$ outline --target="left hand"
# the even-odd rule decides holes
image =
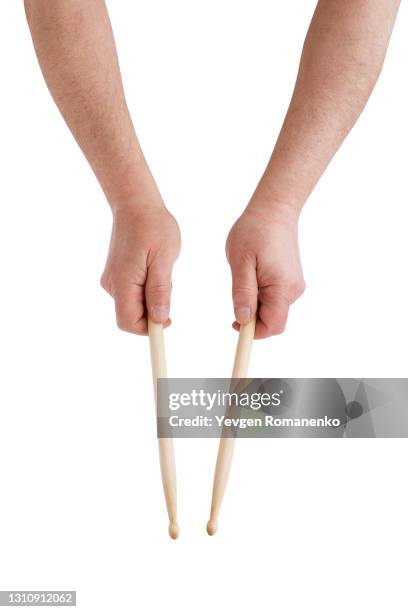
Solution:
[[[236,320],[233,325],[234,329],[239,330],[240,325],[247,322],[257,314],[255,338],[263,338],[282,333],[285,329],[290,305],[302,294],[305,288],[298,243],[298,213],[288,206],[275,206],[268,209],[260,209],[250,204],[233,226],[227,239],[226,248],[227,259],[231,267],[233,304]]]

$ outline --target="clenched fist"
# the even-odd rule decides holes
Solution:
[[[287,320],[289,307],[303,292],[305,288],[298,245],[298,214],[291,208],[284,206],[275,207],[268,210],[250,204],[232,228],[227,239],[226,248],[227,259],[231,267],[233,303],[236,321],[232,326],[239,331],[239,324],[247,322],[257,314],[255,338],[263,338],[283,332]]]
[[[102,287],[114,298],[117,322],[120,329],[142,335],[147,335],[147,312],[154,321],[163,323],[164,327],[170,325],[169,313],[170,305],[172,268],[180,250],[180,233],[176,220],[161,203],[141,210],[130,207],[113,211],[113,228],[107,261],[101,280]]]

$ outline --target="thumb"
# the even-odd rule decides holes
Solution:
[[[232,281],[232,293],[235,317],[238,323],[243,324],[247,323],[255,316],[257,309],[258,293],[258,289],[255,265],[248,262],[231,263]]]
[[[172,288],[171,278],[173,263],[166,258],[158,257],[153,261],[148,270],[145,289],[146,305],[148,313],[151,319],[159,323],[164,323],[169,319],[171,288]]]

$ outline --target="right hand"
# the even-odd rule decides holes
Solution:
[[[106,265],[101,278],[101,286],[114,298],[117,322],[119,329],[141,335],[147,335],[147,313],[150,318],[166,327],[170,325],[169,313],[172,282],[171,278],[173,265],[179,254],[181,242],[178,224],[162,203],[156,206],[143,209],[129,207],[113,210],[113,225],[110,245]]]

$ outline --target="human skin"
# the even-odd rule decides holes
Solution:
[[[257,316],[255,338],[263,338],[280,333],[285,329],[290,305],[303,293],[305,287],[298,244],[298,223],[300,213],[307,199],[335,153],[357,120],[367,101],[380,74],[400,2],[394,0],[319,0],[307,34],[293,95],[279,136],[267,167],[247,207],[231,229],[226,244],[226,254],[231,267],[233,301],[236,320],[232,327],[238,330],[240,325]]]
[[[169,315],[172,269],[180,249],[180,234],[176,221],[166,208],[144,157],[132,123],[125,99],[112,29],[104,0],[25,0],[26,14],[37,56],[48,87],[60,111],[97,177],[112,210],[113,220],[110,248],[101,284],[114,298],[118,325],[121,329],[139,334],[147,334],[147,312],[154,321],[163,323],[165,327],[170,324]]]
[[[307,34],[294,93],[280,134],[265,172],[250,202],[231,230],[227,240],[226,251],[232,273],[235,328],[257,315],[256,338],[263,338],[284,331],[290,305],[299,297],[305,288],[298,246],[298,222],[300,211],[326,167],[362,111],[380,73],[400,2],[393,0],[320,0]],[[146,310],[154,320],[168,325],[172,267],[181,247],[177,223],[167,210],[141,151],[125,101],[113,36],[105,3],[99,0],[25,0],[26,13],[37,55],[47,84],[62,114],[99,180],[113,212],[113,228],[107,263],[101,280],[102,286],[114,297],[118,324],[121,329],[141,334],[147,334]]]

